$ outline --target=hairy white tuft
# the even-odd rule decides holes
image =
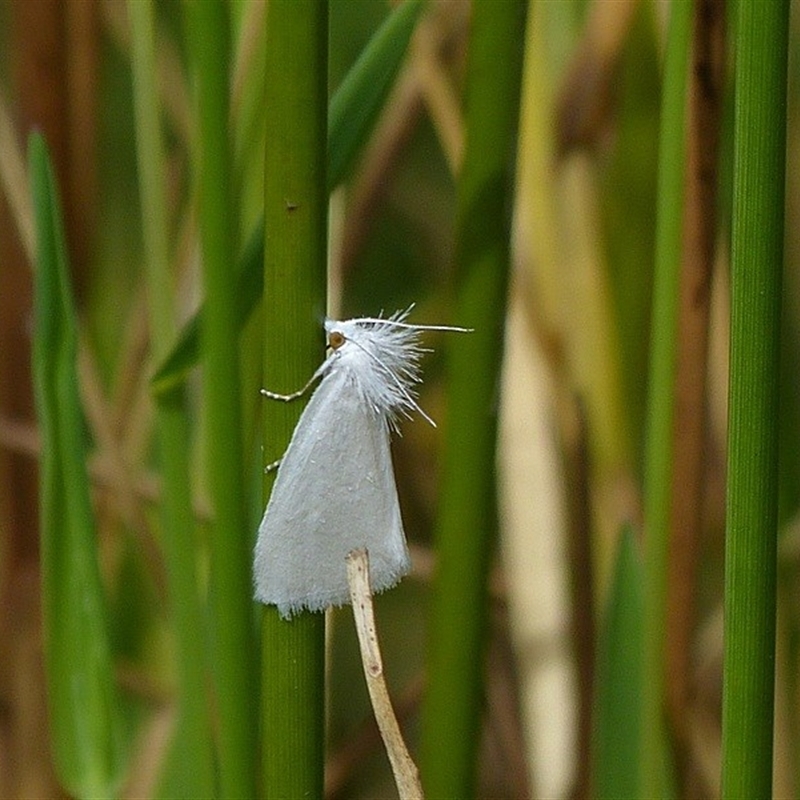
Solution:
[[[321,376],[333,371],[345,373],[349,382],[376,413],[385,418],[390,426],[396,430],[400,416],[408,418],[414,410],[434,424],[417,403],[416,387],[420,382],[420,360],[426,349],[419,345],[420,332],[428,327],[404,323],[410,309],[387,318],[357,318],[345,321],[326,320],[325,326],[331,348],[331,354],[319,370]]]

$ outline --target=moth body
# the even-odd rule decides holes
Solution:
[[[255,598],[263,603],[276,605],[284,618],[302,610],[316,611],[350,602],[345,558],[351,550],[365,548],[369,551],[371,588],[376,594],[394,585],[410,570],[410,560],[401,518],[390,451],[390,432],[415,410],[430,421],[417,404],[415,388],[420,379],[419,361],[424,350],[419,346],[419,332],[432,326],[415,326],[403,323],[408,311],[387,318],[361,318],[344,321],[325,321],[331,353],[312,378],[322,378],[301,416],[278,469],[272,492],[259,529],[254,558]],[[268,396],[289,400],[297,395],[281,396],[266,392]]]

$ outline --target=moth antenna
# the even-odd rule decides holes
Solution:
[[[414,330],[448,331],[451,332],[474,332],[474,328],[468,328],[457,326],[435,325],[430,325],[406,323],[395,319],[390,318],[384,319],[385,318],[364,317],[357,320],[358,322],[385,325]],[[400,320],[406,316],[404,313]]]
[[[414,406],[416,410],[433,428],[438,428],[434,420],[414,401]]]

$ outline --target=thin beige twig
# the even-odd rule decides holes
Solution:
[[[412,75],[416,82],[416,87],[422,96],[435,129],[452,175],[457,176],[460,171],[464,147],[464,123],[457,93],[438,54],[444,42],[456,25],[446,22],[441,17],[429,16],[420,22],[412,42],[410,57]]]
[[[385,745],[401,800],[423,800],[423,793],[418,770],[409,753],[404,741],[393,709],[384,677],[382,661],[375,624],[371,591],[369,583],[369,563],[367,550],[361,549],[349,552],[346,559],[351,600],[367,686],[378,726]]]
[[[34,266],[35,256],[35,240],[33,224],[33,214],[28,191],[28,181],[24,157],[15,133],[11,114],[4,96],[0,93],[0,184],[3,188],[18,230],[23,247],[30,264]]]

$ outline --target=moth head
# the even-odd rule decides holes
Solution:
[[[365,346],[371,350],[370,344],[363,328],[358,325],[356,320],[339,321],[327,320],[325,326],[328,347],[331,355],[340,358],[345,356],[349,359],[359,357],[355,351],[363,351]]]
[[[339,350],[344,345],[347,340],[344,334],[338,330],[333,330],[329,332],[328,343],[329,347],[333,350]]]

